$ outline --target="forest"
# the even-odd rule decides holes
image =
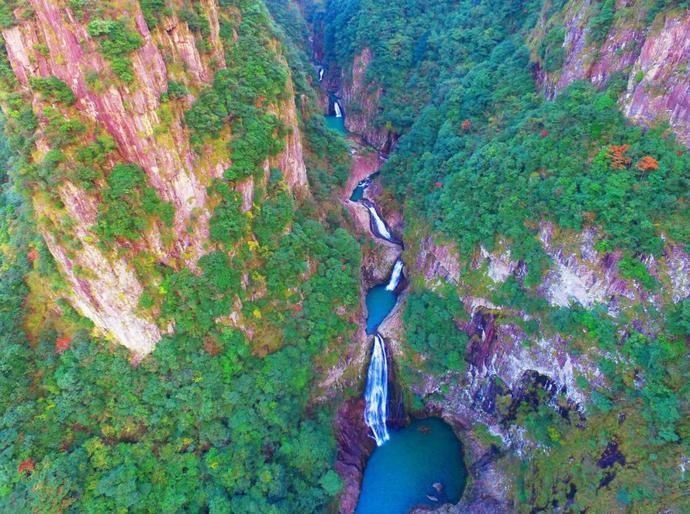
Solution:
[[[635,126],[621,112],[620,100],[632,78],[619,71],[599,85],[581,79],[548,96],[538,82],[538,71],[557,74],[565,64],[565,27],[558,16],[567,0],[402,0],[392,3],[369,0],[219,0],[217,27],[202,2],[158,0],[129,1],[154,36],[144,38],[133,17],[119,15],[120,3],[74,0],[60,3],[92,39],[104,69],[87,74],[85,87],[95,93],[136,90],[137,52],[148,44],[163,44],[174,22],[185,26],[206,80],[190,79],[193,66],[166,54],[167,90],[155,98],[155,144],[179,144],[165,138],[175,122],[189,142],[190,161],[225,165],[202,187],[209,200],[208,236],[194,265],[173,242],[180,206],[160,195],[144,167],[127,159],[107,130],[79,110],[81,92],[57,77],[33,77],[21,87],[11,66],[5,41],[0,42],[0,102],[2,106],[0,151],[0,510],[8,512],[120,512],[311,513],[336,511],[344,482],[335,470],[338,453],[334,422],[341,401],[361,394],[360,370],[348,370],[348,384],[325,392],[321,381],[339,364],[360,327],[363,254],[372,246],[353,232],[353,221],[338,199],[349,175],[351,147],[323,122],[324,91],[317,92],[319,66],[325,66],[336,89],[365,47],[372,52],[364,90],[381,92],[371,127],[393,135],[396,145],[380,172],[386,208],[405,212],[406,267],[415,267],[421,241],[438,240],[457,250],[460,281],[434,283],[412,273],[401,314],[400,387],[414,413],[444,401],[451,386],[465,386],[473,370],[469,352],[478,344],[469,327],[478,311],[498,327],[517,328],[528,350],[548,339],[573,358],[590,358],[597,377],[574,377],[586,400],[575,407],[562,390],[552,395],[532,384],[519,399],[496,377],[495,409],[502,428],[524,434],[520,453],[478,421],[465,429],[485,441],[511,479],[510,495],[517,512],[615,512],[690,511],[686,478],[677,478],[690,453],[690,430],[687,344],[690,331],[690,298],[671,298],[670,286],[651,266],[673,248],[690,253],[690,154],[664,122]],[[129,261],[143,286],[135,308],[163,334],[150,355],[140,359],[95,330],[94,323],[75,309],[71,286],[53,255],[58,244],[71,256],[85,248],[59,194],[68,183],[95,200],[94,224],[85,240],[107,256]],[[582,233],[594,234],[593,250],[615,258],[615,271],[624,284],[642,293],[609,308],[603,303],[556,305],[546,300],[544,282],[556,264],[541,236],[547,223],[566,244],[576,246]],[[612,0],[592,1],[586,25],[588,44],[604,44],[612,26],[631,13]],[[276,161],[294,133],[300,133],[309,191],[294,192]],[[500,284],[489,283],[477,256],[507,248],[518,269]],[[646,23],[689,9],[687,0],[638,0]],[[33,8],[11,1],[0,3],[0,29],[9,30],[33,20]],[[310,38],[323,37],[323,61],[314,64]],[[418,394],[420,383],[440,379],[443,385],[427,395]],[[288,106],[297,118],[290,127],[281,116]],[[84,281],[93,271],[76,266],[71,271]],[[471,301],[482,294],[489,306],[477,310]],[[354,98],[347,112],[364,109]],[[248,201],[241,186],[252,183]],[[155,239],[159,254],[145,246]]]
[[[327,509],[340,490],[341,482],[333,467],[335,452],[331,404],[314,404],[312,396],[322,369],[338,358],[335,348],[354,331],[351,312],[358,307],[359,243],[342,228],[342,214],[324,202],[345,177],[347,162],[344,141],[327,130],[317,111],[305,112],[301,121],[309,174],[316,199],[296,200],[287,188],[280,169],[272,169],[251,213],[242,213],[233,184],[247,176],[262,177],[265,158],[278,153],[284,128],[266,106],[286,98],[287,66],[275,58],[278,44],[297,70],[306,58],[276,24],[260,1],[221,1],[222,7],[241,13],[239,18],[222,17],[221,36],[227,40],[238,34],[239,44],[226,46],[227,68],[216,73],[211,86],[201,92],[183,117],[198,151],[232,123],[233,138],[225,143],[233,158],[231,168],[208,188],[218,203],[209,224],[214,249],[199,260],[199,272],[150,263],[150,257],[142,256],[136,264],[151,278],[139,301],[141,309],[154,311],[177,329],[157,344],[155,352],[137,365],[126,350],[92,334],[93,325],[72,308],[62,294],[68,289],[34,223],[31,196],[43,191],[57,204],[54,189],[67,179],[102,197],[94,231],[105,248],[130,248],[152,224],[172,225],[175,208],[158,197],[139,165],[120,161],[114,140],[97,131],[89,143],[95,128],[73,115],[74,96],[68,85],[56,78],[34,80],[31,87],[55,108],[46,111],[51,151],[38,163],[32,154],[37,120],[29,102],[19,94],[3,48],[1,65],[6,138],[2,138],[1,156],[0,289],[0,509],[15,512],[318,512]],[[112,68],[113,76],[91,76],[94,89],[132,79],[131,52],[144,43],[132,24],[96,1],[70,2],[77,16],[89,19],[88,30]],[[208,22],[196,3],[186,3],[180,14],[201,41],[208,36]],[[144,1],[140,4],[151,28],[174,12],[165,2]],[[190,92],[184,84],[172,81],[162,101],[163,109],[176,109]],[[255,331],[253,342],[238,328],[216,322],[236,307]],[[301,71],[294,81],[299,94],[313,95]],[[3,24],[12,25],[17,20],[3,10]]]
[[[540,43],[530,39],[535,24],[560,10],[566,2],[478,1],[401,1],[394,6],[366,0],[331,0],[325,14],[315,9],[311,15],[324,23],[327,58],[345,71],[364,47],[375,55],[366,72],[367,88],[383,90],[375,126],[399,135],[399,144],[382,170],[382,181],[404,208],[408,224],[405,241],[418,240],[430,232],[457,246],[463,267],[458,294],[474,296],[488,287],[471,264],[479,249],[507,248],[524,272],[494,289],[490,297],[500,324],[518,324],[526,333],[529,345],[541,338],[555,336],[566,343],[569,354],[593,356],[606,379],[606,387],[596,386],[580,375],[577,385],[587,391],[586,419],[574,413],[561,417],[541,392],[541,402],[515,405],[509,395],[496,399],[504,423],[524,427],[531,440],[545,450],[515,464],[517,510],[534,513],[565,504],[570,511],[652,512],[660,505],[687,510],[676,468],[688,451],[687,352],[690,300],[638,303],[610,313],[604,305],[553,307],[542,297],[540,285],[553,263],[540,241],[540,229],[547,220],[567,239],[586,229],[595,230],[597,252],[620,252],[619,274],[653,294],[664,294],[665,288],[643,263],[662,255],[671,243],[690,251],[689,215],[690,155],[662,122],[646,129],[632,124],[622,115],[618,101],[628,82],[624,74],[615,74],[601,88],[578,80],[549,101],[535,83],[534,59],[542,59],[551,72],[563,66],[563,27],[554,27]],[[466,314],[457,311],[452,289],[434,292],[418,281],[413,284],[404,319],[411,355],[404,364],[410,384],[421,378],[415,371],[421,359],[430,371],[441,375],[458,367],[456,353],[468,347],[467,339],[455,342],[444,318],[464,324]],[[615,17],[626,16],[610,2],[598,2],[588,25],[591,40],[604,39]],[[682,12],[688,2],[638,2],[635,9],[644,9],[650,22],[662,11]],[[610,469],[598,459],[612,443],[627,458]],[[555,404],[565,405],[563,396]]]

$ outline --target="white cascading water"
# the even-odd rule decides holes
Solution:
[[[342,110],[338,101],[335,101],[334,104],[334,108],[336,117],[339,118],[343,117]]]
[[[386,415],[388,395],[388,377],[387,360],[384,341],[377,332],[374,337],[374,344],[371,359],[368,370],[367,381],[365,392],[365,423],[371,430],[375,439],[377,446],[381,446],[389,439],[389,435],[386,424]]]
[[[381,218],[373,205],[374,204],[367,204],[366,206],[376,226],[378,233],[385,239],[392,242],[392,237],[385,223]]]
[[[323,79],[324,75],[324,70],[325,69],[321,68],[319,70],[319,81],[320,83]]]
[[[390,280],[385,289],[388,291],[395,291],[401,279],[404,265],[402,260],[398,259],[395,264],[392,272]]]

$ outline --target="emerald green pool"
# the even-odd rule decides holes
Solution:
[[[367,185],[361,183],[356,186],[356,187],[353,191],[350,197],[350,201],[354,202],[358,202],[362,200]]]
[[[445,503],[457,503],[462,495],[466,483],[467,471],[464,464],[462,446],[449,425],[437,417],[421,420],[417,420],[404,429],[390,432],[390,440],[375,449],[367,464],[363,479],[362,488],[356,514],[407,514],[414,506],[439,506]],[[440,492],[434,488],[434,483],[443,485]],[[438,501],[431,500],[428,496],[435,497]]]
[[[397,300],[397,294],[393,291],[387,290],[387,284],[385,283],[371,288],[367,293],[365,301],[367,309],[366,333],[370,335],[376,332],[377,328],[394,308]]]
[[[347,133],[344,122],[344,117],[329,116],[325,116],[325,122],[327,127],[344,135],[348,134]]]

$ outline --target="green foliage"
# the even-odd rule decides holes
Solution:
[[[188,89],[184,84],[172,81],[168,81],[168,90],[161,97],[161,101],[166,102],[170,100],[175,100],[185,98],[189,93]]]
[[[657,280],[651,275],[644,264],[637,259],[628,256],[621,260],[618,265],[619,271],[622,277],[625,278],[637,281],[649,290],[656,288],[658,284]]]
[[[160,17],[165,16],[170,14],[170,10],[166,5],[165,0],[140,0],[140,5],[145,19],[149,29],[155,28],[158,24],[160,20]]]
[[[657,15],[665,10],[674,9],[686,9],[690,8],[690,1],[686,0],[652,0],[649,8],[647,12],[647,22],[650,23],[655,19]]]
[[[108,176],[106,189],[102,193],[103,200],[99,205],[99,210],[96,230],[104,241],[111,241],[117,238],[123,238],[135,240],[140,238],[148,227],[149,219],[153,216],[157,216],[167,225],[172,225],[175,210],[171,204],[160,200],[154,190],[147,185],[146,176],[140,168],[133,164],[116,164]]]
[[[15,25],[17,21],[15,14],[15,9],[25,9],[26,7],[23,3],[16,0],[4,0],[0,5],[0,28],[9,28]],[[20,10],[20,20],[22,15]]]
[[[267,112],[267,107],[284,98],[287,70],[277,58],[271,43],[272,35],[266,31],[267,15],[263,9],[247,9],[238,27],[233,27],[226,22],[221,25],[222,36],[232,40],[235,29],[239,35],[237,42],[227,46],[226,56],[227,68],[216,73],[212,87],[201,93],[190,110],[185,115],[185,119],[192,132],[191,141],[199,147],[207,137],[217,138],[222,128],[230,123],[233,135],[230,145],[232,165],[226,172],[227,180],[238,180],[259,171],[261,163],[269,156],[274,155],[282,149],[283,130],[282,125],[276,116]]]
[[[143,40],[137,31],[130,28],[126,22],[121,20],[116,20],[94,19],[88,23],[88,34],[99,41],[100,47],[104,55],[110,63],[113,71],[118,78],[125,82],[132,82],[134,78],[131,62],[129,59],[129,55],[143,44]]]
[[[52,146],[56,149],[62,149],[72,144],[76,143],[85,132],[86,128],[80,121],[71,119],[66,117],[57,109],[47,107],[43,110],[43,114],[48,121],[45,131],[45,134]]]
[[[500,132],[477,137],[463,137],[443,130],[450,120],[439,122],[440,111],[430,108],[428,117],[422,116],[419,126],[402,141],[398,155],[390,161],[387,176],[400,195],[419,198],[417,202],[441,230],[458,239],[462,250],[470,251],[480,242],[490,249],[498,233],[513,243],[514,256],[543,268],[543,254],[535,237],[537,228],[528,220],[550,218],[566,229],[579,230],[591,220],[600,227],[611,246],[658,255],[662,247],[659,227],[668,227],[683,240],[675,220],[687,215],[687,205],[679,200],[688,182],[687,170],[690,164],[687,154],[677,151],[676,145],[656,131],[645,133],[627,125],[611,97],[582,84],[576,84],[552,102],[544,103],[517,116]],[[631,162],[637,162],[645,155],[659,155],[660,169],[643,175],[633,166],[615,170],[608,157],[608,142],[628,143]],[[527,60],[512,60],[505,45],[499,45],[488,63],[495,63],[494,75],[516,78]],[[459,113],[474,112],[477,101],[465,90]],[[417,148],[431,144],[439,151],[421,160],[414,158]],[[467,75],[468,86],[475,87],[475,80],[484,81],[486,72],[479,67]],[[429,192],[429,184],[442,179],[444,188]],[[527,88],[524,106],[529,107],[533,97]],[[438,131],[432,143],[427,142],[428,130]]]
[[[589,39],[594,42],[600,43],[605,39],[613,22],[616,7],[615,4],[615,0],[602,0],[595,15],[590,19],[589,26]]]
[[[210,36],[210,26],[208,20],[203,12],[200,13],[197,9],[201,10],[201,6],[195,3],[193,9],[188,9],[184,8],[179,11],[178,15],[181,20],[187,23],[190,29],[194,32],[196,32],[205,37]]]
[[[466,334],[456,325],[465,315],[462,304],[452,292],[444,297],[434,292],[429,291],[411,292],[407,300],[403,317],[405,324],[407,342],[415,352],[420,353],[425,357],[425,365],[434,373],[442,373],[448,370],[463,372],[465,368],[464,356],[468,339]]]
[[[54,76],[51,76],[46,78],[33,77],[30,81],[32,88],[38,91],[51,101],[64,103],[70,105],[74,103],[76,99],[71,89],[61,80]]]
[[[213,215],[210,221],[210,235],[213,240],[224,243],[226,246],[230,246],[238,241],[246,235],[249,226],[247,216],[242,210],[242,198],[239,192],[232,189],[225,183],[217,182],[214,189],[217,194],[221,197],[221,202],[214,210]]]
[[[554,72],[561,68],[565,57],[565,51],[564,44],[566,32],[564,26],[560,25],[551,28],[544,38],[539,49],[544,68],[548,72]]]

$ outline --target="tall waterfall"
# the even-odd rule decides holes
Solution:
[[[320,83],[323,79],[325,70],[323,69],[325,68],[320,68],[318,74],[319,72],[319,77],[318,79]]]
[[[334,108],[336,117],[339,118],[343,117],[342,110],[338,101],[336,99],[334,102]]]
[[[380,235],[385,239],[392,242],[392,237],[385,223],[376,210],[373,204],[368,202],[365,204],[375,224],[377,230]]]
[[[368,370],[365,398],[366,405],[365,410],[365,422],[372,432],[378,446],[380,446],[389,439],[389,436],[386,424],[386,417],[388,389],[388,377],[387,360],[384,341],[377,332],[374,337],[374,344],[370,364]]]
[[[387,291],[395,291],[401,279],[404,265],[402,259],[398,259],[395,263],[391,276],[390,280],[386,288]]]

